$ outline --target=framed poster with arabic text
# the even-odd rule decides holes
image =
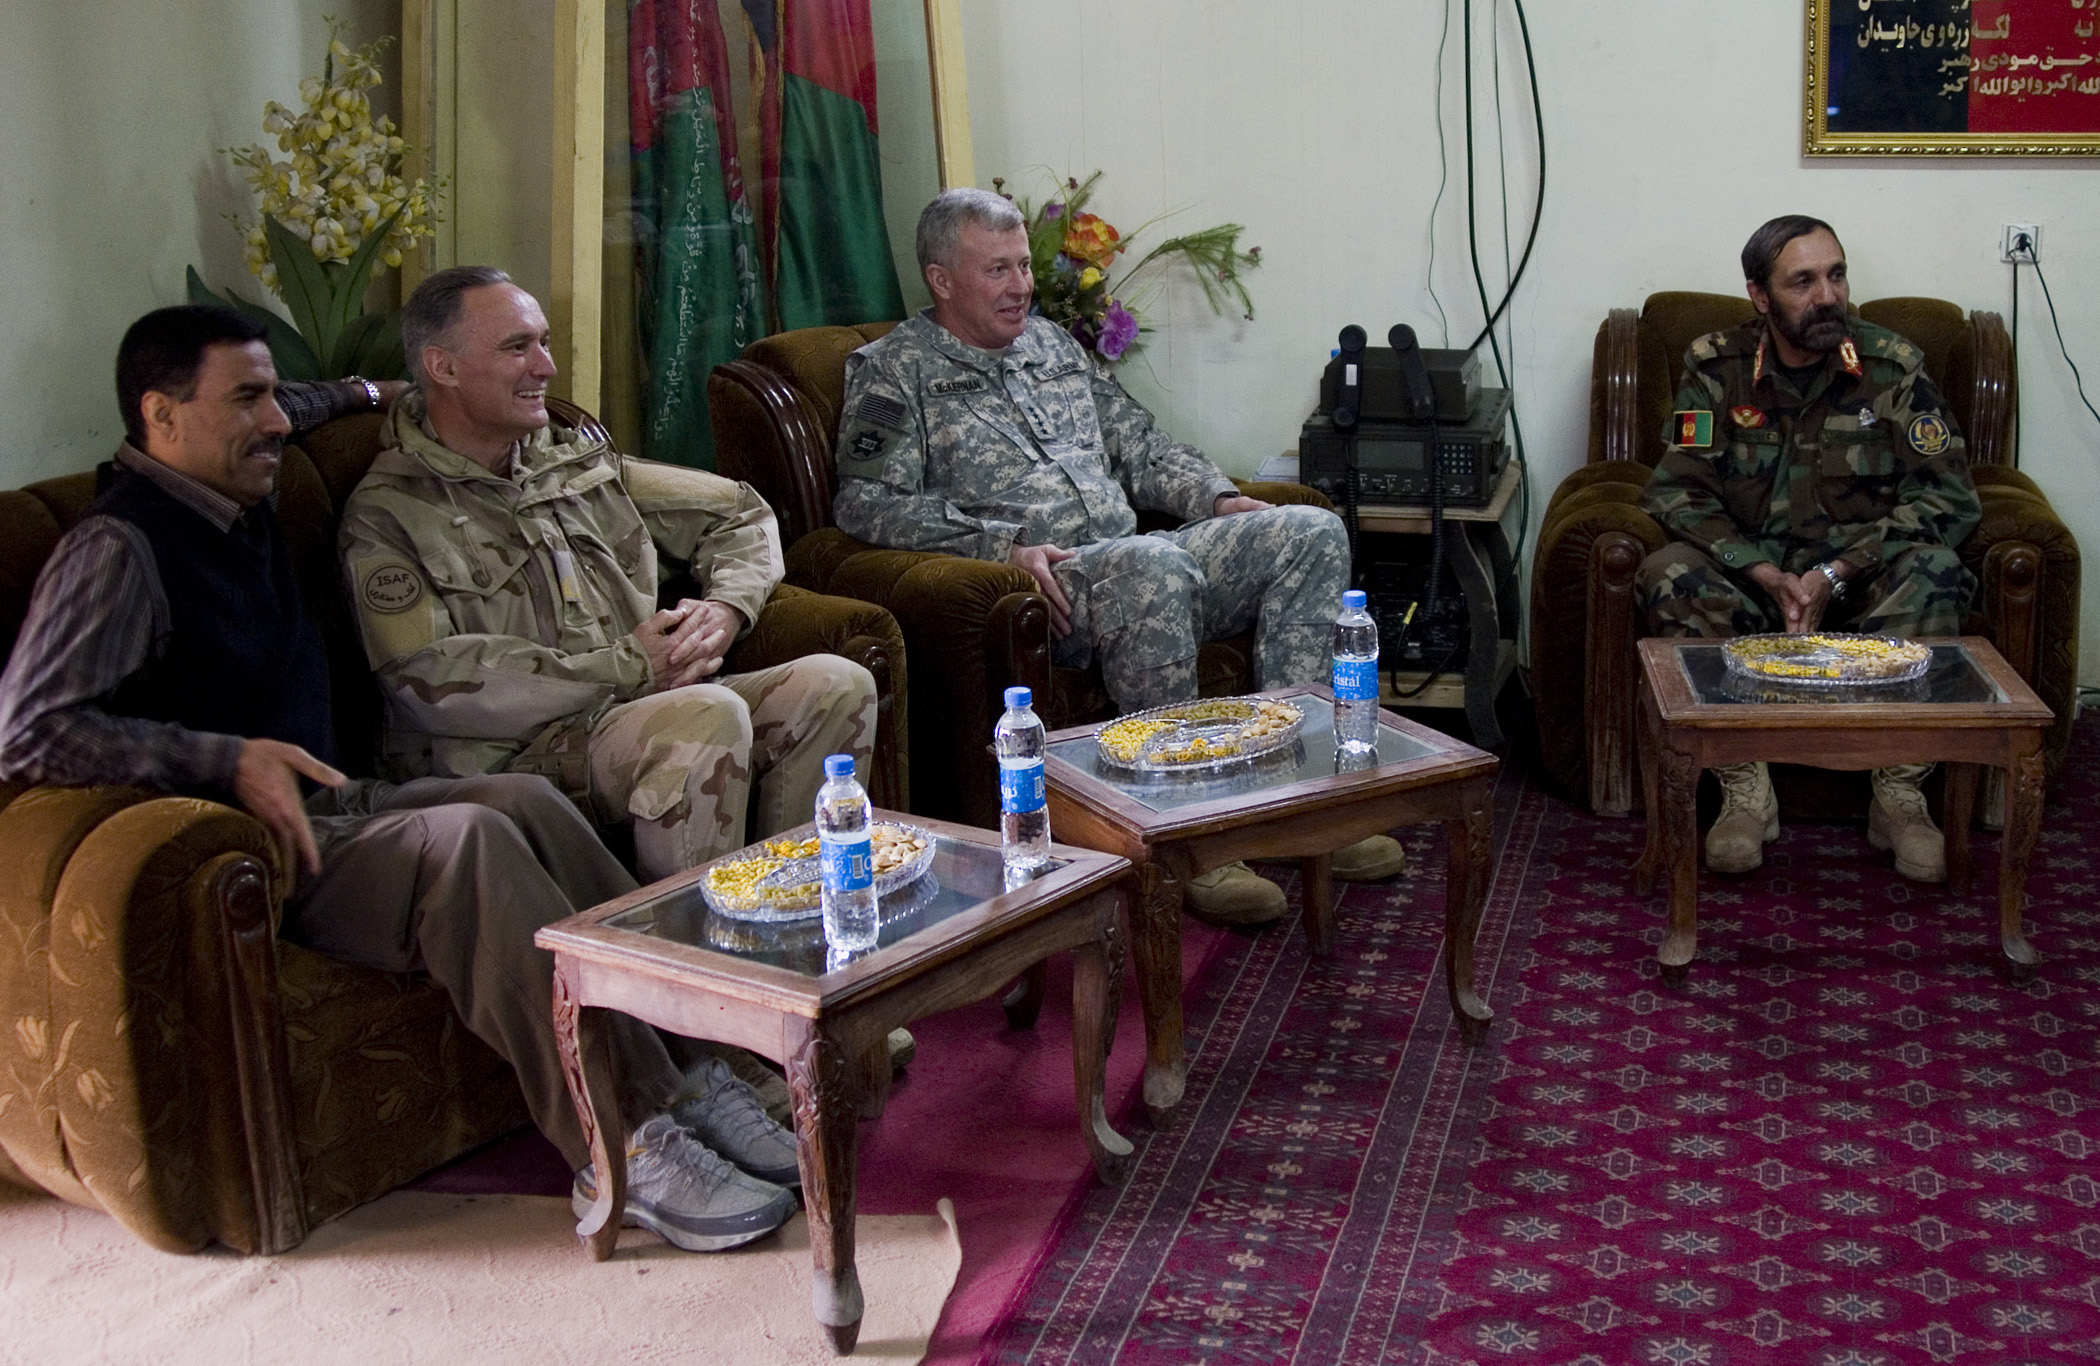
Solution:
[[[2100,145],[2100,0],[1807,0],[1804,150],[1808,156],[1969,155],[2096,156]]]

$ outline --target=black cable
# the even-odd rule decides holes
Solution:
[[[1541,223],[1545,194],[1547,162],[1542,105],[1538,88],[1536,61],[1522,0],[1513,0],[1525,52],[1539,154],[1539,165],[1533,219],[1519,263],[1499,303],[1487,313],[1487,323],[1466,349],[1473,350],[1489,337],[1493,327],[1507,308],[1532,256]],[[1471,0],[1465,0],[1466,128],[1468,162],[1469,240],[1474,236],[1472,227],[1473,169],[1471,18]]]
[[[1429,214],[1428,262],[1425,273],[1426,290],[1440,319],[1440,343],[1448,348],[1450,340],[1450,325],[1435,287],[1436,216],[1448,182],[1448,141],[1445,129],[1442,104],[1444,83],[1444,69],[1451,15],[1451,0],[1444,0],[1443,23],[1436,60],[1434,103],[1438,139],[1440,176],[1438,189]]]
[[[2073,374],[2079,397],[2096,420],[2100,422],[2100,410],[2096,410],[2084,391],[2082,376],[2077,366],[2070,356],[2062,335],[2051,293],[2037,259],[2030,262],[2042,287],[2055,334],[2061,351]]]
[[[2011,335],[2010,339],[2012,372],[2015,378],[2015,405],[2013,455],[2012,463],[2015,469],[2019,469],[2022,426],[2018,409],[2020,395],[2017,384],[2019,339],[2019,260],[2010,261],[2012,272]]]

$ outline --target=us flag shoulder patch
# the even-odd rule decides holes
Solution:
[[[870,393],[863,396],[856,408],[857,415],[862,419],[873,424],[899,431],[906,425],[907,413],[904,405],[893,397],[877,393]]]

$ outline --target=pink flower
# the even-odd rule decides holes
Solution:
[[[1120,359],[1138,335],[1139,327],[1137,320],[1117,300],[1111,300],[1108,304],[1096,347],[1100,355],[1111,361]]]

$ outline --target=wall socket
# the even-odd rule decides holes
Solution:
[[[2009,263],[2017,262],[2036,263],[2039,259],[2039,224],[2004,224],[2001,242],[2001,261]]]

